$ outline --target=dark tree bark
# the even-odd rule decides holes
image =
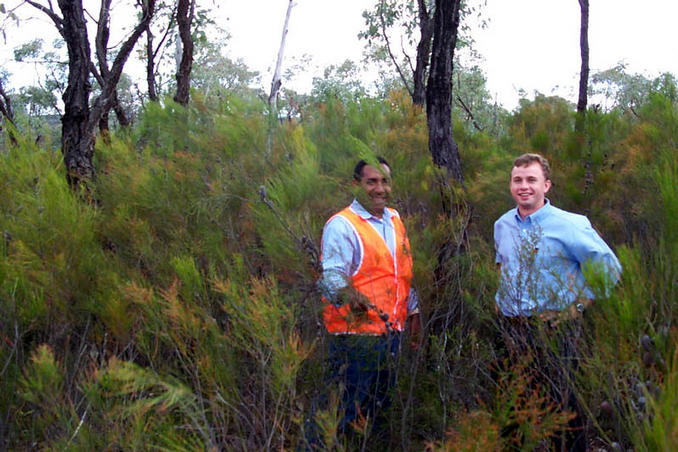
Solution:
[[[182,44],[182,58],[176,75],[177,85],[177,91],[174,100],[181,105],[187,106],[189,101],[190,78],[192,67],[194,46],[191,31],[191,26],[194,14],[195,0],[178,0],[177,13],[177,22],[179,29],[179,33]]]
[[[449,331],[450,325],[463,325],[468,323],[468,310],[463,302],[458,282],[462,277],[459,266],[449,264],[451,257],[465,252],[468,239],[467,229],[471,211],[462,199],[455,199],[449,180],[451,178],[463,188],[463,175],[459,150],[452,133],[452,73],[453,59],[460,19],[460,0],[435,0],[433,39],[430,68],[426,94],[426,110],[429,133],[429,147],[435,166],[447,170],[440,183],[443,213],[450,219],[456,219],[450,224],[458,224],[460,228],[456,233],[448,236],[437,251],[437,264],[434,270],[434,279],[437,292],[447,300],[445,313],[431,316],[429,327],[430,332]]]
[[[589,0],[579,0],[581,12],[580,38],[581,60],[581,68],[579,84],[579,93],[577,107],[577,112],[583,115],[587,108],[588,83],[589,73],[589,51],[588,34],[589,12]]]
[[[460,0],[436,0],[434,16],[434,26],[431,64],[426,93],[427,120],[429,132],[429,148],[435,165],[445,169],[457,182],[463,185],[463,176],[458,147],[452,135],[451,99],[452,91],[452,64],[459,22]]]
[[[124,65],[139,37],[144,30],[154,11],[155,0],[145,0],[141,1],[142,11],[142,18],[131,34],[122,45],[110,69],[107,64],[105,44],[107,40],[111,0],[101,0],[101,5],[96,44],[101,73],[97,69],[92,62],[90,46],[82,4],[82,0],[57,0],[62,14],[61,18],[52,8],[52,3],[48,2],[48,8],[32,0],[25,1],[46,14],[53,22],[67,44],[69,59],[68,85],[62,97],[64,104],[64,114],[62,118],[62,149],[69,185],[75,186],[94,178],[96,173],[93,162],[95,133],[102,119],[117,102],[116,90]],[[101,93],[89,108],[89,98],[91,87],[89,81],[90,72],[96,77],[101,86]]]
[[[92,71],[97,80],[102,88],[106,85],[111,77],[111,73],[108,67],[108,42],[110,34],[110,10],[111,0],[102,0],[99,17],[95,42],[96,52],[99,69],[99,73]],[[121,126],[126,127],[130,123],[124,110],[120,104],[116,91],[113,92],[113,101],[111,107],[115,112]],[[108,137],[109,131],[109,118],[110,108],[105,110],[99,122],[99,129],[103,136]]]
[[[418,0],[419,16],[419,26],[421,34],[420,40],[417,46],[416,64],[413,74],[413,83],[412,100],[414,105],[424,106],[426,101],[426,78],[430,55],[433,32],[433,21],[427,8],[425,0]]]
[[[146,28],[147,48],[146,75],[148,90],[148,94],[151,101],[157,102],[158,100],[157,90],[155,78],[155,53],[153,45],[153,35],[150,29],[150,21]]]
[[[114,102],[112,106],[113,111],[114,111],[119,124],[122,128],[127,127],[132,123],[124,109],[120,104],[117,95],[117,90],[114,94]],[[109,120],[110,110],[105,112],[99,122],[99,129],[101,134],[105,137],[109,135],[109,131],[110,127]]]
[[[6,93],[2,84],[2,81],[0,81],[0,112],[7,122],[11,123],[14,127],[14,117],[9,97]],[[11,128],[8,132],[9,141],[14,145],[18,144],[16,138]]]
[[[88,127],[90,114],[89,107],[89,98],[91,87],[89,82],[90,64],[90,48],[82,4],[82,1],[58,0],[58,4],[63,14],[62,27],[62,35],[67,45],[69,60],[69,67],[68,84],[62,98],[64,103],[64,114],[62,118],[62,148],[68,181],[71,186],[76,185],[83,179],[88,180],[94,178],[95,172],[93,163],[94,145],[94,129]]]
[[[155,4],[155,0],[144,0],[142,3],[142,15],[140,21],[133,30],[129,37],[122,44],[110,68],[104,58],[105,75],[99,74],[97,77],[96,70],[92,64],[91,67],[96,78],[103,80],[100,96],[95,99],[92,106],[88,123],[91,130],[95,130],[97,124],[104,113],[108,112],[118,104],[117,91],[117,86],[128,58],[141,35],[145,30],[154,12]],[[97,54],[101,53],[106,54],[105,49],[99,49],[99,43],[97,40]],[[110,6],[111,0],[102,0],[102,10],[106,4]]]
[[[117,91],[114,94],[115,97],[114,102],[113,109],[116,115],[118,122],[121,127],[127,127],[132,123],[127,113],[123,107],[120,103],[118,98]]]

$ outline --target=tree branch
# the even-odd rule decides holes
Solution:
[[[407,79],[404,75],[402,70],[395,57],[391,50],[390,40],[389,39],[386,31],[386,27],[384,15],[384,0],[382,0],[379,9],[379,15],[382,31],[383,36],[386,43],[386,48],[388,52],[389,56],[395,67],[400,77],[411,98],[413,95],[413,91],[409,84]]]
[[[418,6],[419,26],[421,35],[420,40],[417,46],[416,67],[413,73],[413,88],[414,94],[411,99],[415,105],[423,106],[426,101],[426,79],[433,33],[433,20],[424,0],[418,0]]]
[[[89,69],[92,74],[95,78],[101,87],[103,87],[105,82],[104,78],[102,76],[97,69],[94,63],[90,61],[89,68]]]
[[[281,86],[281,74],[280,76],[284,52],[286,39],[291,11],[294,5],[293,0],[289,0],[288,7],[287,9],[283,28],[281,41],[278,54],[273,78],[271,84],[271,88],[268,99],[268,103],[272,108],[273,114],[276,109],[276,104],[277,94]]]
[[[11,102],[8,96],[4,90],[1,79],[0,82],[0,112],[7,120],[12,126],[15,126],[13,112],[11,106]],[[12,129],[12,127],[9,128],[8,136],[12,144],[16,145],[17,141]]]
[[[110,32],[110,8],[111,0],[101,0],[101,4],[99,16],[99,20],[97,22],[97,32],[95,40],[95,48],[101,74],[104,78],[108,78],[108,72],[109,72],[107,60],[107,49]]]
[[[63,34],[63,19],[57,15],[54,11],[50,0],[48,3],[50,8],[48,8],[32,0],[23,0],[27,3],[46,14],[54,23],[57,29],[62,36]]]
[[[401,43],[400,41],[401,47],[401,51],[402,51],[407,62],[407,64],[411,72],[414,73],[415,69],[413,65],[412,66],[412,61],[409,55],[406,51],[403,41],[403,39],[401,36]]]
[[[173,25],[176,15],[176,7],[175,7],[172,12],[170,19],[170,21],[158,46],[154,52],[153,53],[153,59],[157,58],[158,54],[158,53],[161,49],[164,42],[167,38],[169,34],[172,29]]]
[[[456,98],[458,102],[462,108],[467,114],[467,118],[471,120],[474,127],[477,131],[481,131],[483,130],[477,122],[473,114],[471,109],[467,106],[463,100],[459,95],[460,94],[456,94]]]
[[[122,45],[119,51],[107,76],[103,78],[102,93],[94,102],[88,122],[89,130],[94,130],[105,112],[109,111],[115,103],[116,96],[114,94],[125,63],[140,36],[146,28],[153,14],[155,6],[155,0],[147,0],[142,3],[142,16],[132,33]],[[102,0],[102,6],[105,1],[110,3],[110,0]]]

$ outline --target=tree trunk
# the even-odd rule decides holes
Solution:
[[[120,103],[118,98],[117,91],[114,94],[114,102],[113,109],[116,115],[118,122],[121,127],[127,127],[132,123],[123,107]]]
[[[581,67],[579,85],[579,93],[577,107],[577,113],[575,121],[575,131],[581,138],[583,144],[583,133],[585,126],[585,118],[587,107],[588,84],[589,72],[589,51],[588,34],[589,12],[589,0],[579,0],[581,12],[580,37]],[[583,193],[586,197],[593,184],[591,139],[589,136],[587,154],[584,164],[585,172],[585,180]]]
[[[9,97],[4,90],[1,79],[0,82],[0,114],[14,127],[14,117]],[[8,133],[8,137],[12,145],[16,145],[17,141],[13,131],[10,126]]]
[[[579,84],[579,93],[577,107],[577,112],[582,115],[586,113],[587,103],[588,82],[589,74],[589,51],[588,34],[589,12],[589,0],[579,0],[581,12],[580,40],[581,58],[581,68]]]
[[[57,0],[63,15],[62,24],[62,34],[67,45],[69,60],[69,66],[68,85],[62,97],[64,104],[64,114],[62,118],[62,149],[68,182],[72,186],[77,185],[82,180],[92,179],[95,175],[95,171],[93,163],[94,145],[94,129],[88,129],[89,117],[89,96],[91,89],[89,81],[90,63],[90,49],[83,9],[81,0]]]
[[[288,32],[288,26],[292,8],[294,5],[293,0],[289,0],[288,6],[283,27],[282,35],[273,78],[272,78],[270,94],[268,98],[269,110],[269,122],[267,138],[267,151],[269,155],[272,152],[274,131],[276,126],[278,111],[277,103],[278,93],[281,86],[281,71],[287,34]]]
[[[129,126],[131,122],[128,117],[124,109],[120,104],[117,95],[117,90],[113,95],[113,103],[112,108],[116,115],[119,125],[124,128]],[[110,113],[110,109],[106,110],[99,121],[99,128],[100,132],[103,136],[108,137],[110,133],[109,120]]]
[[[165,25],[163,25],[164,31],[156,47],[154,48],[154,36],[151,29],[151,25],[150,20],[145,29],[147,43],[146,76],[148,87],[149,100],[157,102],[159,100],[158,89],[156,78],[156,60],[165,42],[170,34],[174,32],[175,28],[175,22],[177,9],[177,5],[173,4],[172,12],[169,15],[169,22]],[[167,7],[166,3],[161,3],[158,8]],[[180,62],[176,65],[179,66]]]
[[[192,67],[194,46],[191,33],[191,26],[194,12],[195,0],[178,0],[177,15],[177,20],[182,47],[182,52],[181,61],[176,75],[177,85],[177,91],[174,100],[181,105],[187,106],[189,101],[190,87],[190,78]]]
[[[286,13],[279,50],[278,54],[273,78],[271,84],[271,88],[268,100],[271,111],[277,111],[277,95],[281,85],[281,71],[286,39],[288,31],[288,26],[292,8],[294,5],[293,0],[289,0],[288,7]]]
[[[429,134],[429,148],[435,165],[445,169],[457,182],[463,185],[463,176],[458,147],[452,135],[451,99],[452,89],[452,64],[459,22],[459,0],[437,0],[434,15],[433,47],[431,58],[431,65],[426,93],[427,119]]]
[[[418,0],[419,16],[419,26],[421,35],[420,40],[417,46],[416,65],[413,74],[413,87],[412,98],[413,104],[423,107],[426,101],[426,81],[427,69],[429,62],[431,46],[431,42],[433,35],[433,22],[427,9],[425,0]]]
[[[140,21],[133,30],[129,37],[122,44],[119,49],[110,69],[108,67],[107,62],[104,62],[103,73],[97,76],[96,71],[93,65],[91,67],[93,72],[102,85],[100,94],[93,103],[88,120],[88,128],[93,132],[96,128],[102,116],[118,105],[117,90],[117,86],[128,58],[141,35],[145,30],[154,12],[155,6],[155,0],[144,0],[142,3],[142,13]],[[102,9],[105,5],[110,4],[110,0],[102,0]],[[102,52],[101,48],[96,50],[98,53]],[[97,47],[101,44],[97,39]]]
[[[467,227],[470,216],[468,207],[463,200],[456,199],[448,181],[451,178],[463,187],[463,176],[458,147],[452,133],[452,65],[460,17],[460,0],[436,0],[435,5],[433,38],[430,70],[426,93],[427,117],[429,133],[429,147],[435,166],[446,169],[446,173],[440,183],[442,198],[442,208],[451,226],[461,228],[449,235],[437,251],[437,264],[434,270],[435,289],[440,297],[446,299],[446,313],[443,317],[431,316],[430,331],[449,331],[450,326],[468,324],[467,311],[459,290],[463,267],[450,261],[453,256],[463,253],[468,239]]]
[[[157,103],[158,99],[155,77],[155,54],[153,46],[153,35],[150,28],[150,21],[146,28],[147,46],[146,77],[148,86],[149,99]]]
[[[58,16],[52,8],[52,2],[46,7],[32,0],[24,0],[29,4],[46,14],[54,23],[67,45],[69,60],[68,85],[62,97],[64,104],[64,114],[62,118],[62,150],[69,184],[73,187],[94,178],[96,174],[93,161],[96,128],[102,125],[102,120],[117,102],[116,89],[124,66],[140,35],[146,28],[154,12],[155,0],[144,0],[139,3],[142,8],[142,18],[126,41],[121,46],[109,71],[106,59],[110,17],[109,12],[111,0],[102,0],[96,40],[98,60],[100,64],[101,74],[92,62],[90,46],[82,4],[82,0],[57,0],[63,17]],[[97,97],[90,109],[89,98],[91,87],[89,80],[90,72],[95,76],[101,86],[101,95]]]

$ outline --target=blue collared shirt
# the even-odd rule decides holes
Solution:
[[[554,207],[547,198],[544,206],[522,220],[516,207],[495,221],[494,232],[496,263],[501,265],[500,287],[496,295],[496,304],[505,316],[529,315],[547,310],[562,310],[580,298],[593,298],[593,294],[587,284],[581,269],[588,263],[602,263],[609,277],[610,286],[618,281],[621,273],[621,266],[615,254],[594,229],[586,217]]]
[[[338,291],[349,285],[351,277],[355,274],[362,259],[362,252],[359,239],[349,221],[341,216],[335,216],[328,221],[323,230],[322,243],[322,257],[323,277],[320,283],[320,288],[323,295],[330,300],[334,300]],[[356,199],[350,205],[351,210],[364,219],[376,230],[385,242],[387,247],[393,256],[395,252],[395,231],[392,219],[393,214],[386,208],[381,219],[374,216],[365,209]],[[408,299],[408,315],[418,312],[419,299],[415,289],[411,288]]]

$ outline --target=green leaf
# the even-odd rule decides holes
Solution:
[[[43,41],[39,38],[33,40],[18,47],[14,49],[14,57],[15,61],[19,62],[23,61],[27,58],[37,58],[42,49]]]

